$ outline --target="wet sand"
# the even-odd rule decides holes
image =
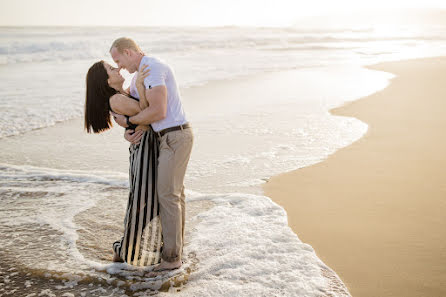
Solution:
[[[338,151],[323,162],[272,178],[264,187],[266,194],[287,210],[289,224],[302,241],[312,245],[319,257],[339,275],[354,297],[417,296],[441,297],[446,295],[446,82],[446,58],[442,57],[385,63],[369,67],[396,74],[387,88],[372,95],[331,110],[332,114],[357,118],[369,125],[369,130],[363,138],[349,146]]]

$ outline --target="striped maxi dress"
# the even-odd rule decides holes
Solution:
[[[160,263],[162,250],[162,234],[157,191],[157,163],[159,152],[159,141],[152,129],[148,129],[143,135],[139,145],[132,144],[129,149],[130,153],[129,182],[129,195],[127,208],[124,223],[124,236],[113,244],[113,249],[126,263],[137,266],[146,266]]]

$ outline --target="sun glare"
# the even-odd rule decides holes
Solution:
[[[177,26],[181,25],[204,26],[244,25],[255,26],[282,26],[291,25],[301,19],[306,19],[314,17],[341,15],[345,17],[354,18],[359,14],[368,13],[378,15],[384,14],[390,10],[394,11],[394,16],[399,16],[404,9],[446,8],[446,1],[441,0],[417,0],[413,1],[393,0],[378,0],[372,1],[350,0],[340,0],[336,1],[326,0],[299,1],[293,0],[278,0],[274,1],[266,0],[228,0],[224,1],[210,0],[190,0],[186,1],[174,0],[154,0],[150,1],[136,0],[126,2],[124,7],[122,2],[117,0],[98,0],[93,2],[85,0],[68,0],[63,2],[56,0],[46,0],[44,5],[40,2],[28,0],[18,0],[14,1],[2,1],[0,15],[0,25],[65,25],[136,26],[158,25],[163,26]],[[123,8],[124,13],[117,11],[116,7]],[[26,11],[22,7],[27,7]]]

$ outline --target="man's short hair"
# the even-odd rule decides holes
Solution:
[[[126,49],[131,49],[137,52],[142,53],[142,51],[135,41],[130,38],[126,37],[123,37],[116,39],[113,43],[110,49],[110,51],[115,47],[118,51],[119,53],[123,53],[123,50]]]

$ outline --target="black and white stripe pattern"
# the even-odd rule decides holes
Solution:
[[[158,139],[150,128],[143,136],[139,145],[131,145],[130,152],[129,184],[130,186],[129,197],[126,214],[124,222],[124,236],[113,244],[113,249],[123,260],[129,264],[137,266],[144,266],[157,264],[161,261],[162,243],[162,234],[158,200],[156,185],[157,185],[157,163],[159,152],[159,144]]]

